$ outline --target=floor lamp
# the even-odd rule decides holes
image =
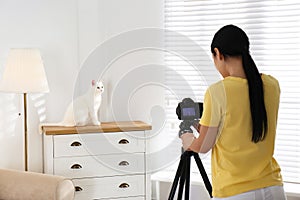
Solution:
[[[28,147],[27,112],[27,93],[45,93],[49,92],[48,84],[42,60],[40,53],[38,49],[11,49],[9,52],[3,75],[2,79],[0,83],[0,91],[4,92],[15,93],[23,94],[24,114],[24,157],[25,171],[28,171]]]

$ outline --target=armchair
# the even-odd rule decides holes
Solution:
[[[63,177],[44,174],[32,172],[28,172],[18,171],[14,170],[0,169],[0,199],[7,200],[72,200],[74,197],[74,186],[71,180],[67,179]]]

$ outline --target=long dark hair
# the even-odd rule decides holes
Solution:
[[[211,51],[215,56],[214,48],[218,48],[221,54],[223,54],[225,58],[232,56],[242,56],[242,61],[243,67],[248,83],[250,103],[251,114],[252,120],[252,141],[255,143],[264,140],[266,135],[268,126],[267,119],[267,115],[265,106],[264,99],[263,83],[260,75],[255,63],[252,58],[249,51],[249,40],[246,34],[243,30],[236,26],[232,25],[227,25],[223,27],[215,34],[211,44]]]

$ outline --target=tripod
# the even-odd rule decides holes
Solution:
[[[194,152],[190,151],[185,151],[181,156],[181,157],[172,186],[169,196],[168,200],[173,200],[177,187],[179,179],[180,180],[179,185],[179,189],[177,199],[180,200],[182,199],[184,184],[185,186],[185,200],[189,200],[190,180],[190,167],[191,157],[193,156],[195,160],[203,180],[206,188],[211,198],[212,198],[212,187],[209,180],[200,158],[198,154]]]

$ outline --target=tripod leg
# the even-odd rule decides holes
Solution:
[[[185,174],[186,179],[185,182],[185,200],[189,200],[190,184],[190,170],[191,160],[191,156],[190,152],[187,153],[189,153],[187,157],[187,160]]]
[[[199,170],[203,180],[206,188],[211,198],[212,198],[212,187],[210,182],[203,165],[201,160],[198,154],[194,152],[193,151],[193,155]]]
[[[173,200],[176,190],[178,182],[183,170],[183,158],[182,156],[178,166],[174,180],[172,186],[169,196],[168,200]]]
[[[186,166],[188,157],[187,156],[185,152],[182,157],[183,163],[183,168],[180,179],[179,188],[177,198],[177,200],[181,200],[182,198],[183,190],[186,178],[185,176],[186,172]]]

